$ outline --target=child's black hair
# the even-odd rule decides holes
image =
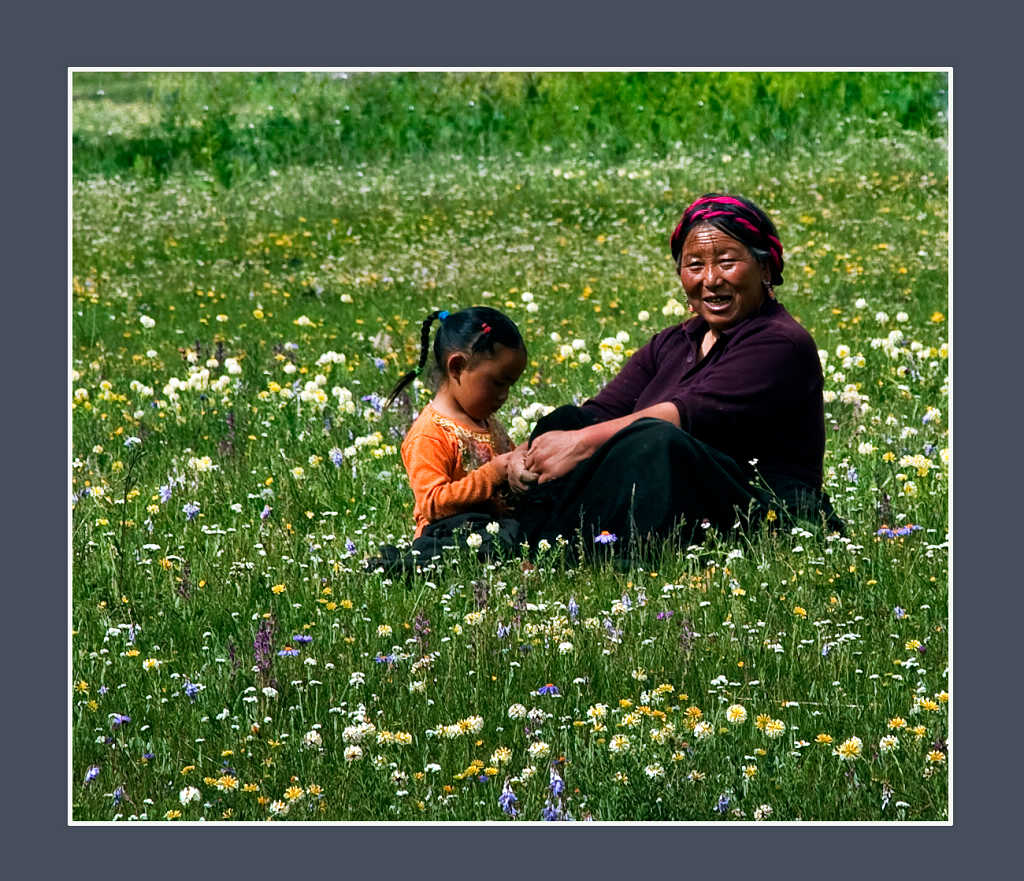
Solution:
[[[440,319],[439,327],[435,336],[433,348],[435,363],[442,376],[446,375],[446,361],[452,352],[462,352],[472,356],[482,353],[493,354],[496,345],[502,345],[514,349],[526,350],[523,339],[515,323],[500,311],[489,307],[476,306],[452,313],[442,310],[431,312],[421,325],[421,352],[417,367],[402,376],[391,392],[384,406],[386,410],[401,391],[421,373],[427,361],[431,326],[435,319]]]

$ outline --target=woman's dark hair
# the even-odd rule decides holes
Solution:
[[[784,266],[782,245],[774,225],[768,216],[754,203],[742,197],[709,192],[696,200],[686,209],[670,240],[671,250],[678,271],[681,263],[682,248],[688,234],[694,227],[704,224],[709,224],[745,245],[759,262],[771,270],[771,285],[781,285],[783,281],[782,271]]]
[[[525,344],[515,322],[499,311],[489,307],[471,307],[452,313],[442,310],[431,312],[421,325],[421,351],[417,367],[402,376],[391,392],[384,406],[386,410],[401,391],[421,373],[427,361],[431,327],[435,319],[440,320],[433,346],[435,364],[442,375],[446,375],[446,363],[449,355],[455,352],[462,352],[472,357],[482,354],[489,356],[493,354],[497,345],[525,351]]]

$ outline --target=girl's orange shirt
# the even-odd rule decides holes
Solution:
[[[441,414],[428,404],[413,423],[402,444],[401,453],[414,495],[415,538],[419,536],[428,523],[456,514],[477,511],[499,515],[508,509],[502,492],[506,484],[503,468],[492,463],[494,457],[514,448],[501,424],[492,417],[488,420],[488,430],[483,431],[465,426]]]

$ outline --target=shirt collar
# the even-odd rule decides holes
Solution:
[[[758,318],[768,317],[776,314],[782,307],[778,301],[772,298],[766,297],[761,307],[757,312],[740,322],[720,332],[720,336],[727,339],[750,322]],[[701,316],[695,316],[682,324],[682,330],[690,340],[696,342],[700,340],[708,328],[707,322]]]

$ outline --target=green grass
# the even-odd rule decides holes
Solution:
[[[810,116],[803,125],[822,134],[769,155],[757,148],[605,153],[537,140],[519,157],[496,135],[478,152],[472,140],[351,162],[293,156],[270,172],[246,159],[226,188],[213,162],[173,160],[158,179],[141,166],[109,176],[85,154],[74,180],[73,341],[72,815],[76,819],[179,819],[505,820],[497,796],[510,778],[522,820],[539,820],[549,789],[549,761],[561,757],[571,816],[599,820],[732,820],[770,804],[772,820],[947,820],[947,765],[927,758],[948,735],[947,373],[947,152],[934,133],[907,125],[834,127],[832,118]],[[688,199],[712,188],[744,193],[773,215],[787,252],[782,300],[827,352],[827,487],[850,529],[847,538],[803,533],[709,536],[698,546],[666,550],[649,569],[571,568],[554,547],[526,574],[517,560],[486,566],[465,560],[402,586],[359,571],[378,543],[411,538],[411,496],[397,451],[409,414],[377,415],[363,396],[384,393],[416,357],[418,323],[430,309],[493,304],[517,320],[529,347],[530,365],[500,415],[521,435],[536,416],[532,404],[551,406],[591,395],[616,369],[601,368],[600,341],[625,331],[629,351],[676,318],[662,313],[681,293],[668,256],[667,237]],[[98,82],[121,108],[125,138],[164,124],[169,143],[193,122],[152,78],[90,74],[75,79],[75,143],[98,143],[111,112],[90,97]],[[283,101],[260,90],[298,85],[300,120],[318,113],[312,78],[226,78],[224,105],[244,126]],[[376,726],[354,761],[343,759],[359,717]],[[255,669],[254,638],[273,627],[268,669]],[[620,118],[636,80],[625,79],[620,104],[605,96],[603,119]],[[878,528],[910,523],[924,527],[900,540],[878,538]],[[852,735],[862,740],[862,755],[846,762],[832,751]],[[483,726],[449,739],[437,729],[475,716]],[[398,77],[393,101],[429,82]],[[755,725],[759,715],[785,723],[774,739]],[[300,391],[320,373],[326,404]],[[533,721],[508,718],[514,703],[535,710]],[[376,741],[382,731],[408,733],[409,744]],[[497,77],[459,81],[480,95]],[[726,721],[732,703],[746,708],[745,723]],[[625,733],[631,749],[613,754],[612,737]],[[899,749],[881,753],[878,741],[893,732]],[[579,338],[588,361],[561,348]],[[199,799],[182,806],[179,792],[197,787]],[[608,706],[599,731],[588,709]],[[546,682],[558,685],[560,696],[534,694]],[[194,500],[201,510],[190,522],[181,508]],[[452,116],[459,133],[479,123]],[[276,655],[288,643],[299,657]]]

